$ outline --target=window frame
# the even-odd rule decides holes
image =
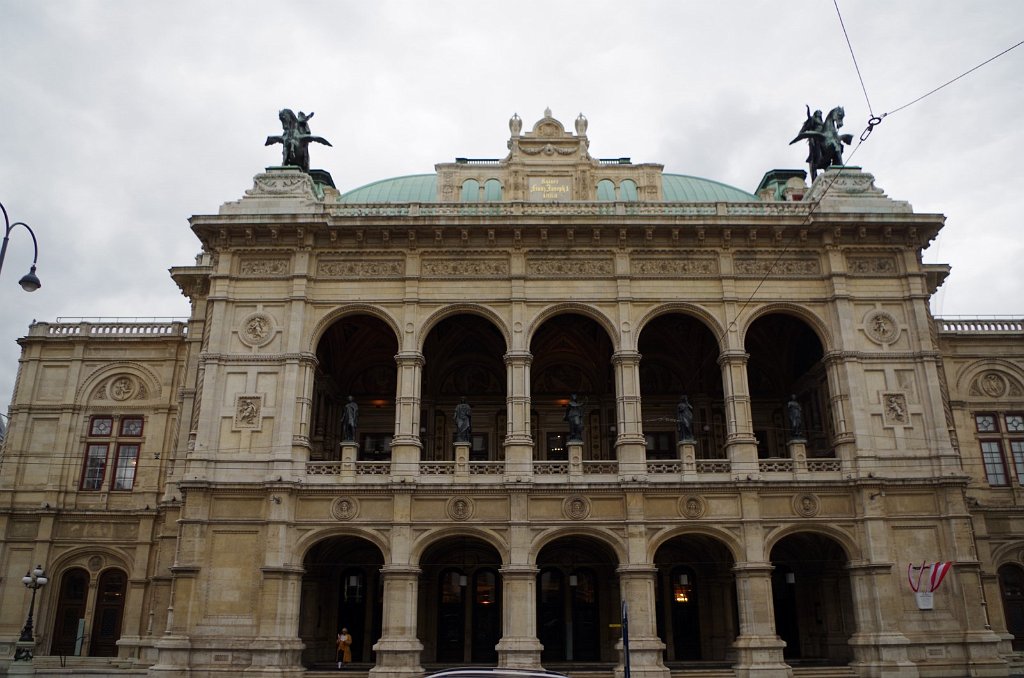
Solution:
[[[93,441],[86,444],[86,452],[83,460],[82,471],[80,476],[79,491],[95,492],[102,491],[103,486],[106,481],[106,474],[107,462],[110,450],[110,442],[97,442]],[[87,482],[91,480],[90,470],[95,468],[90,462],[95,458],[92,453],[101,448],[103,451],[102,462],[99,467],[98,479],[95,479],[95,487],[93,487],[94,482]]]
[[[132,492],[138,477],[138,467],[142,454],[146,416],[140,413],[110,414],[96,414],[89,416],[85,438],[85,450],[77,490],[87,492]],[[98,453],[101,447],[103,451],[102,461]]]
[[[114,460],[112,465],[113,469],[110,481],[110,491],[132,491],[137,474],[138,464],[141,452],[141,446],[138,442],[116,443]],[[133,464],[122,466],[122,460],[126,458],[122,452],[127,449],[134,449]],[[128,480],[127,487],[121,486],[123,470],[130,468],[130,477]]]

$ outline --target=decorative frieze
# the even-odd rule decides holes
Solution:
[[[582,259],[560,257],[558,258],[540,258],[527,260],[527,272],[530,277],[562,278],[611,277],[614,272],[612,259],[598,259],[594,258]]]
[[[896,258],[891,255],[858,255],[848,254],[846,258],[847,270],[851,275],[864,276],[891,276],[897,274],[898,270]]]
[[[290,259],[278,258],[261,257],[259,258],[245,258],[240,260],[239,267],[239,275],[245,277],[272,277],[289,275],[290,269]]]
[[[457,278],[484,278],[505,277],[509,275],[509,264],[507,259],[424,259],[421,264],[421,272],[424,277]]]
[[[401,277],[404,273],[404,263],[401,259],[371,260],[322,260],[317,263],[317,276],[321,278],[334,279],[392,278]]]
[[[792,277],[807,277],[820,275],[822,270],[818,258],[810,258],[787,256],[764,256],[738,255],[734,260],[734,269],[737,275]]]
[[[657,277],[661,278],[686,277],[710,275],[717,275],[719,271],[718,258],[706,256],[698,257],[691,257],[683,253],[682,258],[678,255],[672,258],[643,258],[633,259],[632,268],[635,275],[641,277]]]

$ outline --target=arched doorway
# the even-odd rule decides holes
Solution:
[[[830,537],[815,533],[804,532],[786,536],[772,547],[770,558],[773,565],[772,584],[776,631],[785,644],[784,656],[789,664],[816,664],[839,665],[849,663],[854,657],[848,641],[855,630],[851,587],[847,568],[848,558],[842,546]]]
[[[703,535],[687,535],[672,539],[659,547],[654,560],[657,568],[656,613],[658,635],[666,645],[665,658],[666,663],[697,662],[720,662],[727,666],[731,648],[739,631],[735,577],[733,572],[734,560],[728,549],[716,539]]]
[[[1013,634],[1012,646],[1015,651],[1024,650],[1024,571],[1020,566],[1013,564],[1005,564],[998,569],[998,574],[1004,615],[1007,629],[1009,633]]]
[[[794,437],[806,439],[808,457],[834,457],[831,408],[822,341],[806,322],[791,315],[776,313],[762,316],[752,323],[746,334],[744,347],[749,356],[747,370],[753,431],[757,441],[759,458],[789,457],[787,442]],[[802,431],[792,432],[785,410],[793,395],[802,410]]]
[[[397,371],[395,356],[398,352],[398,343],[393,330],[383,321],[371,315],[353,315],[342,318],[330,326],[319,341],[316,351],[318,363],[314,383],[310,430],[311,460],[340,460],[341,418],[348,396],[352,396],[359,408],[359,417],[357,431],[358,459],[364,461],[386,461],[390,459],[395,420],[395,400],[397,389]]]
[[[471,407],[470,461],[492,461],[504,459],[504,438],[506,430],[506,369],[502,359],[506,349],[504,337],[492,323],[479,316],[464,314],[446,318],[432,328],[424,342],[424,365],[422,377],[421,402],[422,413],[421,426],[424,459],[450,461],[454,459],[454,439],[453,412],[463,397]]]
[[[81,568],[71,568],[61,576],[59,593],[54,620],[53,633],[50,655],[75,655],[79,637],[79,627],[85,620],[90,578],[89,572]]]
[[[658,316],[645,325],[639,337],[638,349],[642,357],[640,364],[640,386],[642,399],[643,431],[646,439],[648,459],[678,459],[676,416],[678,404],[682,396],[686,396],[693,409],[693,428],[697,457],[703,459],[724,458],[726,434],[721,368],[718,363],[720,351],[717,339],[708,327],[695,318],[677,313]]]
[[[590,537],[574,536],[556,540],[546,545],[538,554],[537,607],[537,634],[543,648],[541,658],[545,665],[562,663],[577,664],[583,662],[614,662],[617,658],[614,648],[619,633],[611,633],[610,624],[619,621],[620,596],[616,557],[608,546]]]
[[[531,373],[532,434],[535,446],[534,459],[550,461],[567,460],[568,424],[564,419],[571,394],[575,394],[582,407],[583,422],[583,459],[588,460],[615,459],[615,429],[617,424],[615,408],[615,382],[611,360],[612,343],[605,329],[592,319],[579,314],[567,313],[550,318],[541,325],[532,338],[530,348],[533,358]]]
[[[382,582],[380,570],[384,563],[383,556],[377,546],[362,538],[351,536],[339,536],[323,540],[314,545],[306,555],[303,564],[305,571],[302,581],[299,634],[305,645],[303,652],[303,664],[309,667],[333,665],[336,660],[336,636],[344,626],[353,638],[351,649],[353,663],[373,663],[372,645],[380,638],[382,619]]]
[[[462,536],[440,540],[425,551],[420,561],[421,573],[418,638],[424,643],[424,660],[445,665],[460,664],[496,664],[498,656],[496,647],[502,636],[501,559],[495,548],[479,539]]]

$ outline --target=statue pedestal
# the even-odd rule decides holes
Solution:
[[[341,478],[354,479],[356,474],[356,463],[358,452],[358,447],[354,441],[345,441],[340,444],[341,451],[340,455],[341,461]]]
[[[583,471],[583,441],[579,440],[571,440],[566,443],[569,466],[569,471],[570,475],[582,475]]]
[[[682,473],[685,480],[696,480],[696,466],[695,461],[696,447],[695,440],[681,440],[677,445],[677,449],[679,457],[682,462]]]
[[[469,460],[471,444],[467,441],[461,441],[453,443],[455,466],[455,476],[469,476]]]
[[[793,461],[793,470],[796,475],[807,475],[808,469],[806,455],[806,440],[802,438],[796,438],[790,440],[787,444],[789,456]]]

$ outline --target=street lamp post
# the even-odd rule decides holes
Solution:
[[[29,610],[25,625],[17,644],[28,643],[27,647],[19,646],[15,652],[14,661],[27,661],[32,659],[32,649],[34,644],[33,631],[33,620],[34,604],[37,591],[49,582],[41,565],[37,565],[34,569],[27,573],[22,579],[23,584],[32,591]]]
[[[33,261],[29,273],[22,277],[18,282],[24,290],[30,292],[37,290],[41,287],[41,283],[39,279],[35,274],[38,255],[38,246],[35,235],[31,228],[23,222],[15,222],[12,224],[9,219],[8,214],[2,203],[0,203],[0,211],[2,211],[5,224],[5,233],[0,250],[0,271],[2,268],[5,256],[11,231],[17,226],[22,226],[28,231],[32,238],[34,251]]]

